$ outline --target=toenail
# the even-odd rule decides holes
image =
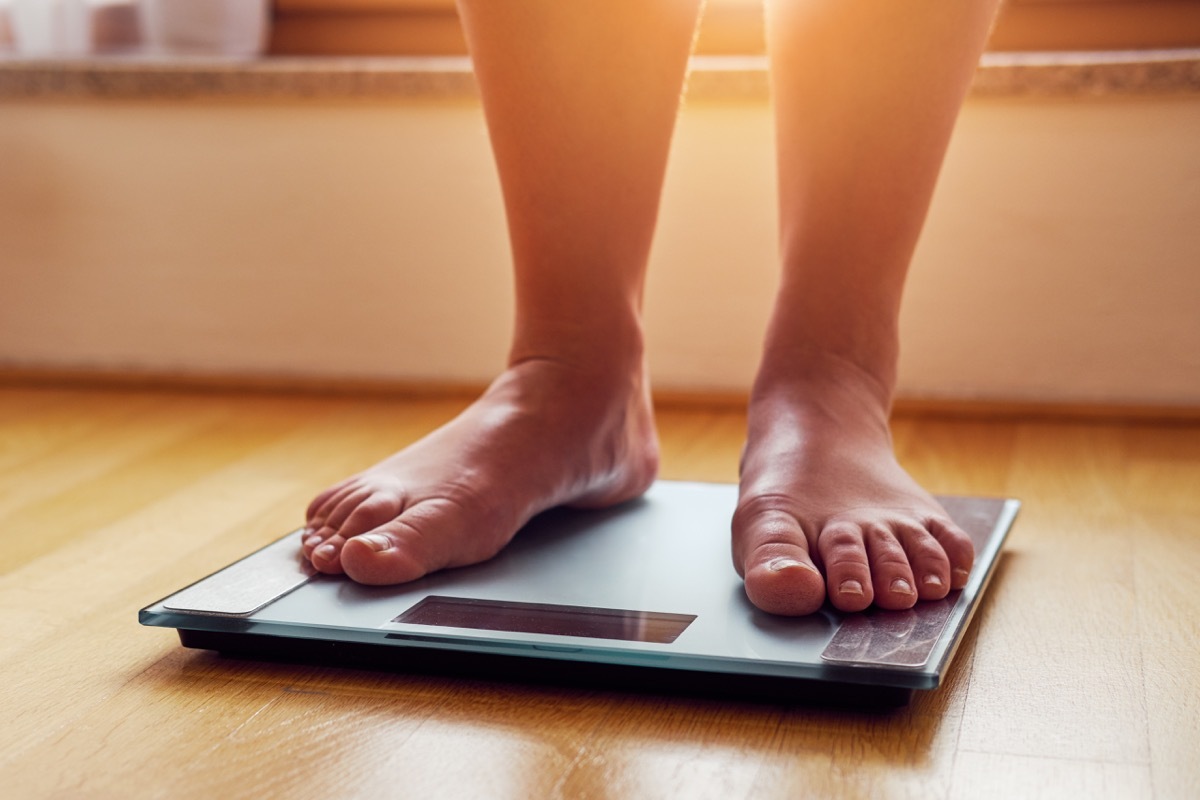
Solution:
[[[908,581],[902,578],[896,578],[891,584],[891,590],[896,593],[907,594],[912,594],[912,587]]]
[[[326,544],[319,547],[313,552],[313,558],[319,558],[323,560],[328,560],[333,558],[336,554],[336,549],[334,545],[330,544]]]
[[[304,545],[310,547],[316,547],[324,541],[322,537],[317,536],[313,535],[309,535],[303,542]]]
[[[953,571],[954,582],[960,584],[965,584],[969,576],[969,571],[961,568],[955,568]]]
[[[839,593],[846,595],[857,595],[861,596],[863,593],[863,588],[861,583],[856,580],[850,579],[842,582],[839,587]]]
[[[392,548],[392,543],[390,539],[380,534],[364,534],[357,537],[378,553]]]
[[[928,574],[923,579],[923,583],[928,586],[936,587],[940,587],[944,585],[942,579],[937,574]]]
[[[801,567],[811,570],[815,569],[811,565],[789,557],[779,557],[768,562],[766,566],[773,572],[777,572],[796,567]]]

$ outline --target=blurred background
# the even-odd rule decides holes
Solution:
[[[478,385],[503,364],[510,321],[509,248],[487,138],[452,0],[0,0],[0,212],[0,373],[60,376],[152,376],[311,385]],[[982,82],[964,108],[913,268],[904,310],[900,393],[909,399],[1182,407],[1200,405],[1200,3],[1191,0],[1013,0],[1002,13],[981,72],[1017,78]],[[678,125],[649,279],[646,314],[655,385],[668,392],[738,396],[750,385],[776,277],[773,141],[762,59],[761,6],[748,0],[710,0],[690,88]],[[417,76],[413,91],[357,92],[306,89],[329,71]],[[181,90],[138,90],[137,73],[168,66]],[[309,77],[300,89],[278,89],[286,69]],[[267,74],[273,89],[258,91],[244,77]],[[126,89],[108,90],[117,73]]]

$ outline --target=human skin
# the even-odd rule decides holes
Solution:
[[[304,553],[318,570],[373,584],[396,583],[491,557],[535,514],[558,505],[605,507],[636,497],[652,484],[658,462],[641,323],[643,286],[672,133],[700,3],[696,0],[586,2],[461,0],[460,11],[479,85],[504,199],[513,259],[516,306],[513,341],[507,368],[463,414],[415,444],[318,495],[308,509]],[[778,151],[781,281],[750,403],[738,506],[732,521],[732,559],[752,603],[774,614],[807,615],[829,600],[838,609],[905,608],[964,586],[974,557],[969,539],[895,460],[887,422],[896,382],[899,307],[905,278],[957,115],[999,0],[780,0],[768,3],[768,32]]]

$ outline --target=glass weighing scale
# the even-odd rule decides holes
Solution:
[[[1001,547],[1020,505],[1017,500],[939,496],[940,503],[973,540],[977,556],[968,585],[941,601],[919,603],[913,610],[842,613],[828,606],[808,617],[788,618],[761,613],[748,602],[729,555],[729,525],[738,494],[735,485],[659,481],[640,499],[604,511],[555,509],[532,520],[497,558],[483,564],[436,573],[409,584],[379,588],[316,573],[300,555],[300,530],[140,611],[141,624],[177,628],[183,645],[237,656],[572,685],[865,706],[902,706],[916,690],[933,690],[942,681],[996,567]]]

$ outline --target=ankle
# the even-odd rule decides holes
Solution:
[[[769,385],[778,381],[820,384],[843,381],[860,384],[885,407],[889,407],[895,387],[899,348],[899,333],[896,315],[881,310],[870,314],[866,309],[840,309],[836,303],[819,304],[806,294],[795,298],[796,292],[783,287],[780,292],[769,326],[759,376]]]
[[[626,385],[630,388],[642,388],[646,382],[643,333],[639,319],[619,319],[611,322],[588,323],[577,320],[540,321],[518,325],[507,364],[511,368],[531,363],[547,363],[556,365],[561,372],[597,382],[598,386]]]
[[[841,391],[859,394],[864,400],[884,409],[890,409],[896,381],[897,349],[881,346],[877,351],[863,352],[814,344],[774,344],[767,347],[753,387],[754,396],[801,391],[822,394]]]
[[[752,390],[750,405],[751,425],[758,419],[771,427],[787,416],[811,431],[827,430],[839,436],[854,432],[887,435],[894,383],[894,369],[882,373],[840,353],[810,348],[804,350],[794,349],[784,355],[776,351],[764,359]]]

